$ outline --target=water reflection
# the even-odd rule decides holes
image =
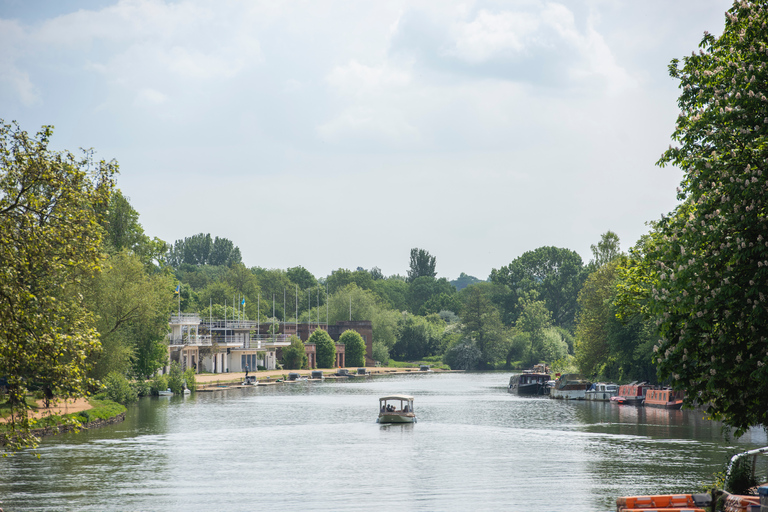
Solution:
[[[359,510],[362,503],[367,509],[440,510],[611,510],[617,496],[699,490],[734,452],[767,444],[763,431],[753,431],[730,446],[724,441],[719,424],[706,421],[701,411],[666,411],[595,402],[577,402],[512,396],[505,391],[509,373],[413,375],[224,390],[184,398],[148,399],[131,408],[125,423],[93,431],[43,440],[40,461],[25,452],[0,462],[0,494],[4,510],[252,510],[260,507],[311,510]],[[377,425],[378,397],[395,393],[414,395],[418,424]]]

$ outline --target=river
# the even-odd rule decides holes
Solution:
[[[724,440],[720,424],[704,420],[702,411],[668,411],[588,402],[516,397],[505,391],[511,373],[433,373],[227,389],[184,397],[146,398],[130,408],[125,423],[90,431],[43,439],[36,458],[30,451],[0,460],[0,506],[6,511],[188,511],[319,510],[512,511],[615,511],[615,498],[626,495],[699,492],[736,452],[768,444],[764,431],[756,429],[737,440]],[[414,394],[418,423],[414,425],[380,425],[375,422],[379,396],[395,393]]]

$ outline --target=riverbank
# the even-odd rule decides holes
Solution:
[[[241,384],[245,379],[245,372],[236,372],[232,373],[210,374],[199,374],[195,375],[198,390],[203,390],[220,387],[224,385],[232,385]],[[255,378],[259,384],[271,384],[287,380],[289,373],[296,373],[303,377],[311,378],[311,372],[319,370],[262,370],[257,372],[249,372],[249,377]],[[451,370],[435,369],[428,372],[422,371],[416,368],[369,367],[365,367],[366,376],[377,376],[412,373],[416,374],[423,373],[455,373],[459,370]],[[324,378],[346,378],[336,376],[338,369],[322,369]],[[357,375],[358,368],[348,368],[350,375]]]

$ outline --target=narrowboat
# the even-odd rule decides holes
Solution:
[[[608,402],[612,397],[617,395],[619,390],[619,385],[612,383],[603,383],[601,382],[592,384],[585,394],[585,399],[592,401],[603,401]]]
[[[644,403],[645,406],[669,409],[681,409],[683,404],[684,391],[675,391],[669,388],[664,388],[662,389],[651,389],[646,392]]]
[[[647,391],[653,387],[646,382],[632,382],[632,383],[620,386],[618,394],[610,399],[613,403],[621,405],[633,405],[638,406],[642,405]]]
[[[551,388],[549,393],[551,398],[575,400],[581,400],[585,399],[587,390],[590,386],[590,382],[582,377],[580,374],[563,374],[555,380],[555,385]]]
[[[510,377],[508,388],[508,392],[522,396],[548,395],[549,391],[547,384],[550,380],[550,375],[545,372],[535,370],[525,370],[520,374],[515,374]]]

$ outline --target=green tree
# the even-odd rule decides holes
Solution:
[[[374,290],[382,299],[384,303],[389,308],[400,312],[408,309],[408,300],[409,286],[405,279],[399,276],[392,276],[381,280],[374,280]]]
[[[609,263],[617,258],[621,255],[620,246],[620,240],[617,234],[609,230],[605,233],[601,235],[601,240],[595,245],[590,246],[593,256],[593,260],[590,262],[593,268],[598,268]]]
[[[327,332],[321,329],[316,329],[310,336],[307,343],[315,344],[316,348],[316,362],[318,368],[331,368],[335,367],[336,357],[336,350],[334,341]]]
[[[430,255],[429,251],[417,248],[412,248],[410,252],[410,264],[407,281],[410,283],[420,277],[426,277],[435,278],[437,274],[435,269],[436,267],[436,257]]]
[[[164,363],[165,355],[157,349],[157,344],[163,341],[167,330],[169,313],[173,310],[172,283],[169,277],[163,274],[148,274],[139,257],[126,250],[108,256],[102,272],[91,280],[84,293],[84,301],[97,317],[96,325],[104,350],[92,356],[93,368],[90,376],[100,380],[112,371],[128,376],[132,371],[133,363],[140,359],[139,370],[142,376],[150,375]],[[149,352],[139,354],[140,350]]]
[[[308,270],[301,266],[289,268],[285,271],[287,276],[291,282],[298,286],[299,290],[304,290],[318,286],[318,282],[314,275],[309,272]]]
[[[443,360],[449,365],[452,370],[464,370],[469,371],[477,369],[482,357],[480,349],[476,346],[475,342],[470,339],[465,339],[451,348],[445,353]]]
[[[612,355],[609,351],[609,337],[608,333],[611,323],[616,321],[612,304],[617,276],[616,266],[618,262],[613,261],[597,268],[587,279],[578,297],[580,309],[577,319],[576,332],[576,349],[575,354],[577,363],[582,374],[593,378],[602,374]]]
[[[444,294],[450,296],[456,293],[455,288],[444,278],[436,279],[430,276],[422,276],[416,278],[409,283],[408,292],[408,309],[411,313],[418,314],[421,312],[422,306],[434,297]]]
[[[399,323],[398,328],[398,339],[390,352],[391,356],[398,360],[416,361],[435,354],[439,351],[442,331],[441,326],[435,324],[422,317],[404,314]]]
[[[305,351],[305,345],[298,336],[293,335],[289,337],[290,345],[282,350],[282,361],[284,369],[305,369],[308,365],[308,358]]]
[[[360,367],[365,366],[365,361],[366,347],[365,342],[360,334],[353,330],[347,330],[339,337],[339,342],[345,344],[345,357],[347,366],[355,366]]]
[[[526,252],[507,266],[492,270],[490,278],[492,282],[506,287],[506,294],[499,297],[499,304],[502,308],[504,323],[513,324],[521,312],[519,299],[532,290],[536,291],[540,299],[544,301],[555,325],[570,329],[574,326],[578,293],[586,277],[581,257],[572,250],[553,247],[541,247],[533,251]]]
[[[462,272],[458,278],[449,282],[459,291],[465,288],[470,285],[475,284],[482,282],[483,281],[473,276],[467,275],[466,273]]]
[[[66,397],[84,395],[95,385],[86,376],[89,359],[100,347],[92,316],[80,299],[82,279],[98,273],[103,258],[99,211],[103,211],[109,199],[118,165],[113,162],[93,162],[88,155],[79,160],[69,152],[54,152],[47,149],[53,128],[45,126],[33,137],[14,124],[9,125],[0,120],[0,262],[0,374],[7,378],[11,417],[0,440],[7,451],[36,445],[24,397],[29,385],[39,384],[50,394]]]
[[[527,361],[528,366],[542,362],[545,335],[545,331],[551,326],[551,315],[544,302],[537,299],[537,294],[534,292],[520,298],[520,306],[521,312],[516,324],[516,329],[521,333],[527,335],[529,343]]]
[[[700,52],[671,62],[669,75],[678,80],[682,91],[677,103],[681,111],[672,138],[681,144],[666,151],[658,162],[661,166],[672,164],[685,173],[677,196],[682,202],[675,211],[657,224],[660,243],[647,252],[654,283],[648,297],[648,312],[658,324],[660,337],[656,357],[660,376],[687,390],[686,402],[706,404],[709,415],[734,427],[739,435],[752,425],[768,425],[768,310],[764,306],[768,291],[768,226],[765,163],[768,158],[768,99],[764,85],[768,82],[768,49],[765,26],[768,21],[768,2],[761,0],[750,2],[736,2],[726,14],[724,33],[718,38],[706,32],[700,44]]]
[[[327,278],[326,282],[329,294],[333,294],[351,284],[356,284],[360,289],[372,290],[374,286],[374,280],[371,274],[364,270],[351,271],[344,269],[339,269],[332,272],[332,274]]]
[[[478,366],[482,369],[492,368],[497,360],[503,357],[507,350],[505,332],[498,309],[491,301],[485,292],[490,290],[489,286],[482,284],[468,286],[463,290],[461,296],[462,300],[461,317],[463,325],[463,332],[466,337],[474,341],[481,354]]]
[[[227,239],[217,237],[213,240],[210,234],[199,233],[199,234],[177,240],[169,250],[167,257],[168,263],[176,269],[182,264],[199,265],[218,265],[229,266],[241,262],[240,249]]]

